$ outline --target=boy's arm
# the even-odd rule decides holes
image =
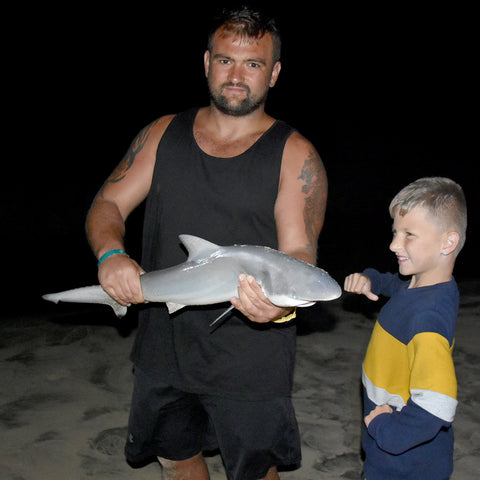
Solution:
[[[381,273],[376,270],[372,268],[367,268],[361,273],[370,279],[372,286],[372,290],[375,294],[379,295],[383,295],[388,297],[392,297],[401,287],[405,285],[405,282],[399,278],[398,274],[386,273]]]
[[[428,412],[409,399],[407,404],[400,412],[394,411],[390,413],[385,412],[376,416],[369,422],[368,429],[368,433],[376,442],[381,449],[393,455],[398,455],[403,453],[410,449],[429,441],[434,438],[443,427],[448,427],[452,424]]]
[[[387,413],[392,413],[393,411],[392,407],[387,404],[383,404],[385,405],[379,405],[373,410],[371,410],[369,414],[364,418],[364,423],[368,429],[369,425],[373,419],[382,414]]]
[[[381,273],[376,270],[371,268],[367,268],[361,273],[355,273],[346,277],[344,285],[345,291],[364,295],[371,300],[376,301],[379,299],[378,295],[383,295],[391,297],[404,283],[398,276],[390,273]]]

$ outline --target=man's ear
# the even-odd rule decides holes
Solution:
[[[270,88],[274,86],[277,80],[280,73],[281,68],[281,64],[280,61],[277,61],[273,67],[271,77],[269,84],[269,86]]]
[[[210,54],[209,50],[206,50],[204,54],[204,62],[205,76],[208,77],[209,69],[210,58]]]
[[[451,232],[447,232],[443,248],[442,254],[444,255],[448,255],[454,252],[456,249],[460,241],[460,237],[459,233],[454,231],[449,231]]]

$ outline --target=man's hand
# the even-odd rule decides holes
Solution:
[[[140,276],[146,272],[134,260],[125,255],[117,254],[110,257],[103,261],[99,267],[98,274],[98,278],[104,290],[121,305],[127,306],[134,304],[146,302],[141,289]]]
[[[291,308],[278,307],[270,302],[263,292],[260,286],[253,277],[242,274],[239,278],[238,297],[231,297],[231,304],[250,320],[257,323],[266,323],[280,318],[290,313]]]
[[[366,276],[359,273],[355,273],[350,275],[345,278],[344,287],[345,291],[364,295],[372,301],[376,301],[380,298],[371,291],[371,283],[370,279]]]

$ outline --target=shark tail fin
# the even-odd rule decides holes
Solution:
[[[120,304],[107,294],[99,284],[94,286],[91,286],[74,289],[56,293],[48,294],[42,296],[42,299],[56,303],[60,302],[77,303],[102,304],[110,306],[114,311],[118,318],[122,318],[127,312],[127,307]]]

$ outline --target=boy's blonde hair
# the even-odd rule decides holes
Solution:
[[[462,188],[455,182],[449,178],[439,177],[425,177],[417,180],[404,187],[392,200],[389,207],[389,212],[393,219],[397,211],[402,216],[409,212],[415,207],[420,206],[426,209],[434,218],[445,231],[452,229],[460,235],[460,240],[456,250],[457,255],[462,248],[466,239],[467,215],[466,201]]]

